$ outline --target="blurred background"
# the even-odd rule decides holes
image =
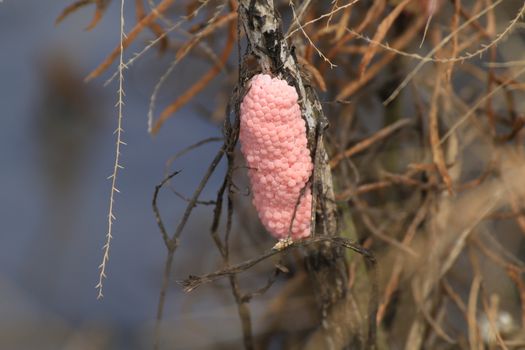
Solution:
[[[91,20],[92,9],[79,10],[55,27],[55,19],[71,1],[5,1],[0,4],[0,103],[2,107],[1,150],[3,165],[0,172],[1,214],[2,229],[0,248],[0,349],[138,349],[151,347],[150,333],[155,314],[166,252],[150,206],[154,187],[163,179],[166,160],[185,147],[204,138],[221,135],[221,126],[210,122],[188,107],[177,114],[177,122],[167,124],[159,136],[151,137],[147,132],[146,116],[151,90],[171,58],[154,54],[141,61],[125,78],[124,140],[128,145],[123,149],[122,164],[125,168],[118,178],[119,195],[116,200],[114,235],[104,299],[99,301],[95,289],[106,229],[110,182],[106,179],[111,173],[114,156],[114,130],[116,126],[116,84],[103,87],[104,78],[85,84],[83,78],[115,47],[119,39],[119,4],[112,4],[98,26],[89,32],[84,30]],[[194,187],[218,145],[212,143],[194,151],[191,156],[177,160],[176,168],[182,171],[176,181],[182,191]],[[184,204],[173,195],[161,205],[169,224],[176,224]],[[187,82],[194,72],[187,68],[177,73],[158,99],[165,103],[171,90],[182,89],[180,82]],[[195,318],[212,317],[226,325],[238,322],[234,313],[201,309]],[[192,306],[180,310],[181,301],[167,303],[168,315],[176,324],[190,322],[185,318]],[[189,232],[209,228],[211,216],[202,214],[190,223]],[[213,196],[220,180],[213,179],[203,194],[204,198]],[[195,254],[189,250],[180,251],[181,262]],[[202,335],[192,340],[193,344],[212,342]],[[129,5],[129,19],[134,18],[134,7]],[[170,288],[170,293],[178,295],[180,288]],[[187,276],[178,272],[178,263],[175,268],[179,279]],[[199,254],[204,264],[210,256]],[[221,332],[218,337],[234,334]],[[137,45],[145,43],[146,35]]]

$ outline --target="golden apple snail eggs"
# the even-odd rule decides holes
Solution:
[[[264,226],[274,237],[281,239],[290,237],[294,240],[310,236],[312,196],[311,189],[307,185],[313,169],[313,164],[307,142],[305,121],[302,117],[296,90],[284,80],[265,74],[257,74],[250,80],[248,90],[240,105],[240,136],[241,150],[246,159],[253,197],[253,203]]]

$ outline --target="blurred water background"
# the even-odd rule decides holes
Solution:
[[[0,100],[2,124],[0,142],[2,165],[0,173],[0,217],[2,229],[0,248],[0,349],[135,349],[151,347],[151,333],[166,252],[151,209],[152,188],[163,178],[166,160],[181,149],[203,138],[221,135],[220,125],[211,123],[194,110],[186,107],[153,138],[146,131],[146,115],[150,95],[154,85],[172,58],[170,54],[159,57],[155,52],[144,58],[125,75],[124,140],[128,145],[123,149],[122,163],[125,168],[119,175],[114,238],[103,301],[97,301],[95,288],[106,230],[110,183],[106,178],[111,172],[114,156],[114,131],[116,124],[116,84],[103,87],[104,80],[116,69],[87,85],[82,80],[118,43],[119,9],[117,3],[113,3],[97,27],[89,32],[83,29],[90,22],[93,8],[86,8],[73,14],[58,26],[54,25],[55,18],[70,1],[7,1],[0,2]],[[170,333],[177,336],[178,348],[205,348],[222,339],[240,335],[236,311],[199,306],[188,316],[194,307],[176,286],[171,286],[167,305]],[[183,170],[174,182],[188,196],[219,145],[212,143],[177,161],[173,169]],[[195,268],[216,258],[215,253],[205,254],[210,240],[202,242],[194,236],[202,228],[209,228],[210,214],[198,208],[194,213],[183,244],[200,246],[198,257],[189,249],[179,250],[177,258],[180,262],[197,260]],[[204,62],[195,59],[192,66],[179,70],[169,80],[160,96],[160,104],[168,102]],[[173,227],[183,207],[183,202],[168,195],[161,203],[168,226]],[[222,329],[203,327],[192,332],[190,327],[180,327],[194,319],[222,323]],[[211,198],[220,178],[215,176],[201,197]],[[176,263],[175,274],[180,280],[189,272]],[[213,96],[200,97],[203,109]],[[152,37],[145,33],[137,48]],[[130,2],[128,17],[133,18],[133,6]]]

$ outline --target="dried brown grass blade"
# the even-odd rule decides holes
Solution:
[[[298,56],[298,62],[311,74],[314,79],[314,80],[321,91],[326,92],[327,88],[326,83],[322,75],[316,67],[309,62],[304,58],[300,56]]]
[[[176,53],[176,59],[180,60],[200,41],[206,36],[214,32],[218,28],[237,18],[237,12],[231,12],[230,13],[221,17],[214,22],[209,24],[192,39],[187,43],[181,46]]]
[[[439,72],[437,75],[437,79],[432,98],[429,114],[429,124],[430,144],[431,144],[433,160],[450,194],[453,194],[452,181],[446,166],[443,151],[441,147],[438,126],[438,101],[439,99],[442,81],[442,76]],[[437,70],[441,73],[441,68]]]
[[[149,29],[155,34],[156,38],[160,38],[159,48],[159,52],[161,53],[165,52],[168,47],[169,43],[168,37],[165,34],[165,32],[161,25],[160,25],[154,21],[148,25]],[[137,22],[139,22],[147,16],[143,2],[143,0],[135,0],[135,6]]]
[[[336,98],[338,100],[344,100],[352,95],[377,75],[381,69],[387,65],[396,57],[396,53],[390,51],[383,56],[378,62],[374,64],[357,80],[351,81],[341,89]],[[400,50],[410,44],[416,36],[426,21],[424,17],[419,17],[416,21],[409,25],[408,29],[396,39],[392,46],[394,49]]]
[[[459,0],[454,0],[454,14],[451,21],[451,30],[456,33],[459,25],[459,21],[461,5]],[[454,35],[452,39],[452,52],[451,57],[454,58],[458,55],[459,50],[458,49],[459,44],[458,39],[458,35]],[[452,78],[452,74],[455,62],[450,62],[446,69],[445,75],[447,83],[450,83]]]
[[[350,7],[345,9],[342,16],[338,23],[333,40],[333,42],[337,42],[338,41],[342,38],[345,33],[345,29],[348,25],[350,18],[352,8]]]
[[[157,19],[158,15],[166,11],[170,7],[174,0],[164,0],[145,17],[138,23],[135,26],[128,34],[122,46],[122,51],[126,48],[135,40],[138,35],[144,28],[148,26]],[[121,46],[119,44],[106,59],[85,78],[85,81],[89,81],[94,78],[98,77],[101,73],[105,71],[119,55],[121,50]]]
[[[79,0],[66,7],[60,14],[55,21],[56,26],[63,21],[67,17],[81,8],[90,4],[95,3],[96,7],[95,12],[91,21],[85,30],[90,30],[94,28],[98,23],[102,17],[106,9],[109,4],[109,0]]]
[[[55,20],[55,25],[57,25],[60,23],[68,16],[72,13],[83,7],[88,5],[94,1],[92,0],[81,0],[73,3],[66,7]]]
[[[375,0],[372,6],[365,16],[361,23],[357,26],[356,31],[361,32],[373,21],[382,13],[386,5],[386,0]],[[354,37],[353,33],[348,33],[344,36],[334,44],[333,48],[328,51],[327,57],[331,59],[335,57],[338,52],[340,51],[344,44]],[[323,64],[321,67],[321,72],[323,72],[326,65]]]
[[[350,148],[343,152],[338,154],[331,159],[329,163],[332,169],[338,165],[343,159],[348,158],[356,154],[365,150],[377,142],[389,136],[396,131],[410,124],[412,120],[408,119],[402,119],[392,124],[387,126],[376,133],[370,137],[356,144]]]
[[[226,44],[219,58],[220,63],[212,67],[201,79],[196,82],[175,101],[163,110],[159,118],[152,129],[152,134],[156,134],[160,129],[166,120],[170,118],[174,113],[186,104],[197,94],[205,88],[208,84],[221,70],[226,63],[232,51],[235,42],[236,34],[235,27],[236,29],[235,21],[230,21],[228,32],[228,36]],[[236,12],[232,12],[231,14],[236,15]]]
[[[468,303],[467,319],[468,327],[468,340],[470,348],[474,350],[482,349],[480,341],[479,330],[477,322],[477,309],[478,297],[482,282],[482,278],[480,274],[475,274],[474,278],[472,282],[469,294]]]
[[[388,31],[391,27],[394,22],[398,17],[404,9],[412,0],[404,0],[392,10],[389,15],[385,17],[378,27],[376,32],[373,37],[373,42],[381,42],[385,37]],[[364,74],[367,67],[373,58],[377,50],[377,44],[371,43],[369,47],[362,59],[359,67],[359,71],[361,76]]]
[[[516,286],[518,290],[521,303],[521,320],[523,326],[525,323],[525,282],[522,276],[523,273],[518,270],[514,267],[508,267],[507,272],[508,276],[512,279]]]
[[[88,26],[86,28],[88,31],[92,29],[98,24],[102,17],[109,4],[110,1],[106,0],[99,0],[97,1],[96,2],[96,8],[92,20]]]

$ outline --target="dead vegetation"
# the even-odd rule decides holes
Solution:
[[[522,22],[525,4],[515,1],[491,0],[433,0],[275,1],[275,10],[283,19],[282,32],[273,37],[282,49],[277,54],[255,44],[253,23],[260,20],[256,7],[267,1],[136,1],[136,24],[111,54],[85,78],[91,80],[111,68],[121,53],[132,43],[143,39],[142,32],[149,31],[154,38],[139,53],[124,52],[124,57],[133,57],[120,65],[128,69],[156,46],[173,60],[152,93],[149,116],[149,131],[155,135],[171,117],[201,92],[223,96],[228,105],[215,105],[224,122],[224,141],[193,195],[187,199],[187,207],[172,235],[163,222],[155,200],[162,186],[173,180],[174,172],[156,188],[153,205],[168,253],[157,317],[160,323],[171,276],[171,270],[180,238],[194,207],[201,204],[201,190],[224,157],[228,165],[224,180],[213,203],[211,237],[221,257],[217,272],[184,281],[185,289],[226,276],[237,305],[246,348],[264,348],[277,344],[279,348],[327,348],[326,339],[338,339],[351,348],[365,347],[368,321],[376,318],[372,300],[375,269],[361,259],[338,249],[342,246],[352,247],[366,256],[372,251],[377,260],[379,285],[376,347],[380,349],[525,349],[525,261],[525,173],[523,79],[524,68]],[[261,254],[260,243],[269,247],[243,190],[242,162],[236,148],[238,125],[238,104],[248,77],[261,69],[285,77],[301,91],[303,113],[309,125],[309,142],[314,155],[324,143],[330,161],[316,158],[317,177],[312,184],[328,186],[319,191],[315,222],[323,227],[312,240]],[[316,282],[306,278],[303,258],[312,254],[307,245],[322,251],[321,240],[329,241],[339,265],[333,265],[334,272],[344,267],[343,305],[338,298],[318,314],[319,301],[311,298]],[[199,45],[214,64],[158,113],[156,96],[167,76],[180,66],[190,65]],[[267,316],[262,320],[252,320],[249,301],[261,295],[280,279],[279,289],[268,302]],[[95,27],[111,1],[77,1],[65,9],[56,22],[85,5],[94,4],[96,12],[88,29]],[[205,90],[214,78],[229,82],[230,91]],[[252,281],[269,276],[261,288],[247,288],[241,277],[252,274]],[[325,324],[340,325],[345,335],[330,334]],[[226,65],[238,65],[238,77],[224,75]],[[281,321],[297,314],[299,327],[294,328]],[[275,256],[280,256],[263,270],[254,266]],[[264,325],[265,330],[254,335],[252,321]],[[330,126],[323,134],[323,110]],[[187,35],[184,43],[176,44],[182,30]],[[323,93],[318,101],[313,88]],[[329,222],[332,209],[337,222]],[[163,336],[156,334],[157,347]],[[350,244],[357,240],[363,248]]]

